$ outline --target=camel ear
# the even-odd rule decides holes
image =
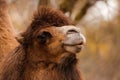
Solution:
[[[20,34],[16,36],[16,40],[21,44],[25,43],[24,42],[24,37]]]

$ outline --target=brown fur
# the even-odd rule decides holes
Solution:
[[[9,18],[8,11],[8,7],[6,2],[4,1],[6,0],[0,0],[0,63],[7,54],[8,56],[8,53],[16,47],[18,43],[17,42],[15,39],[15,32],[14,34],[15,30],[14,32],[11,22]]]
[[[58,31],[56,31],[55,27],[58,27],[66,25],[70,25],[71,23],[67,17],[65,17],[63,13],[57,10],[45,7],[41,7],[37,13],[36,13],[34,18],[31,24],[28,28],[22,35],[23,39],[24,38],[19,46],[8,56],[7,57],[3,63],[3,65],[1,69],[2,73],[1,77],[0,75],[0,80],[81,80],[81,78],[80,73],[77,67],[77,60],[75,55],[74,54],[66,53],[65,52],[62,48],[60,42],[61,39],[63,39],[63,35]],[[44,44],[38,43],[37,38],[36,40],[37,35],[41,33],[43,31],[48,31],[52,34],[53,38],[49,41],[48,42],[50,43]]]

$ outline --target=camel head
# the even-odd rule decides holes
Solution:
[[[18,40],[26,49],[26,53],[29,57],[28,56],[28,61],[39,63],[41,62],[48,63],[62,64],[65,63],[69,64],[70,63],[76,63],[77,59],[76,58],[76,54],[80,52],[85,42],[85,38],[81,32],[79,28],[72,24],[69,18],[64,15],[61,11],[53,9],[46,7],[41,7],[38,12],[35,13],[33,20],[31,24],[24,33],[23,32],[19,38],[18,36]]]

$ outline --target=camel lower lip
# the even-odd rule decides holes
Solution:
[[[79,48],[82,48],[82,45],[75,45]]]
[[[75,54],[80,52],[82,48],[82,45],[73,45],[75,46],[71,45],[64,45],[64,49],[68,52],[70,53],[74,53]]]

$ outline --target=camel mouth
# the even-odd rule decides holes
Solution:
[[[81,52],[81,51],[83,47],[83,43],[79,43],[81,44],[71,44],[73,45],[69,44],[64,44],[64,47],[62,47],[66,50],[64,51],[71,53],[76,54],[80,52]]]
[[[85,43],[83,42],[79,42],[81,43],[72,44],[68,44],[64,43],[65,46],[78,46],[76,45],[81,46]]]

